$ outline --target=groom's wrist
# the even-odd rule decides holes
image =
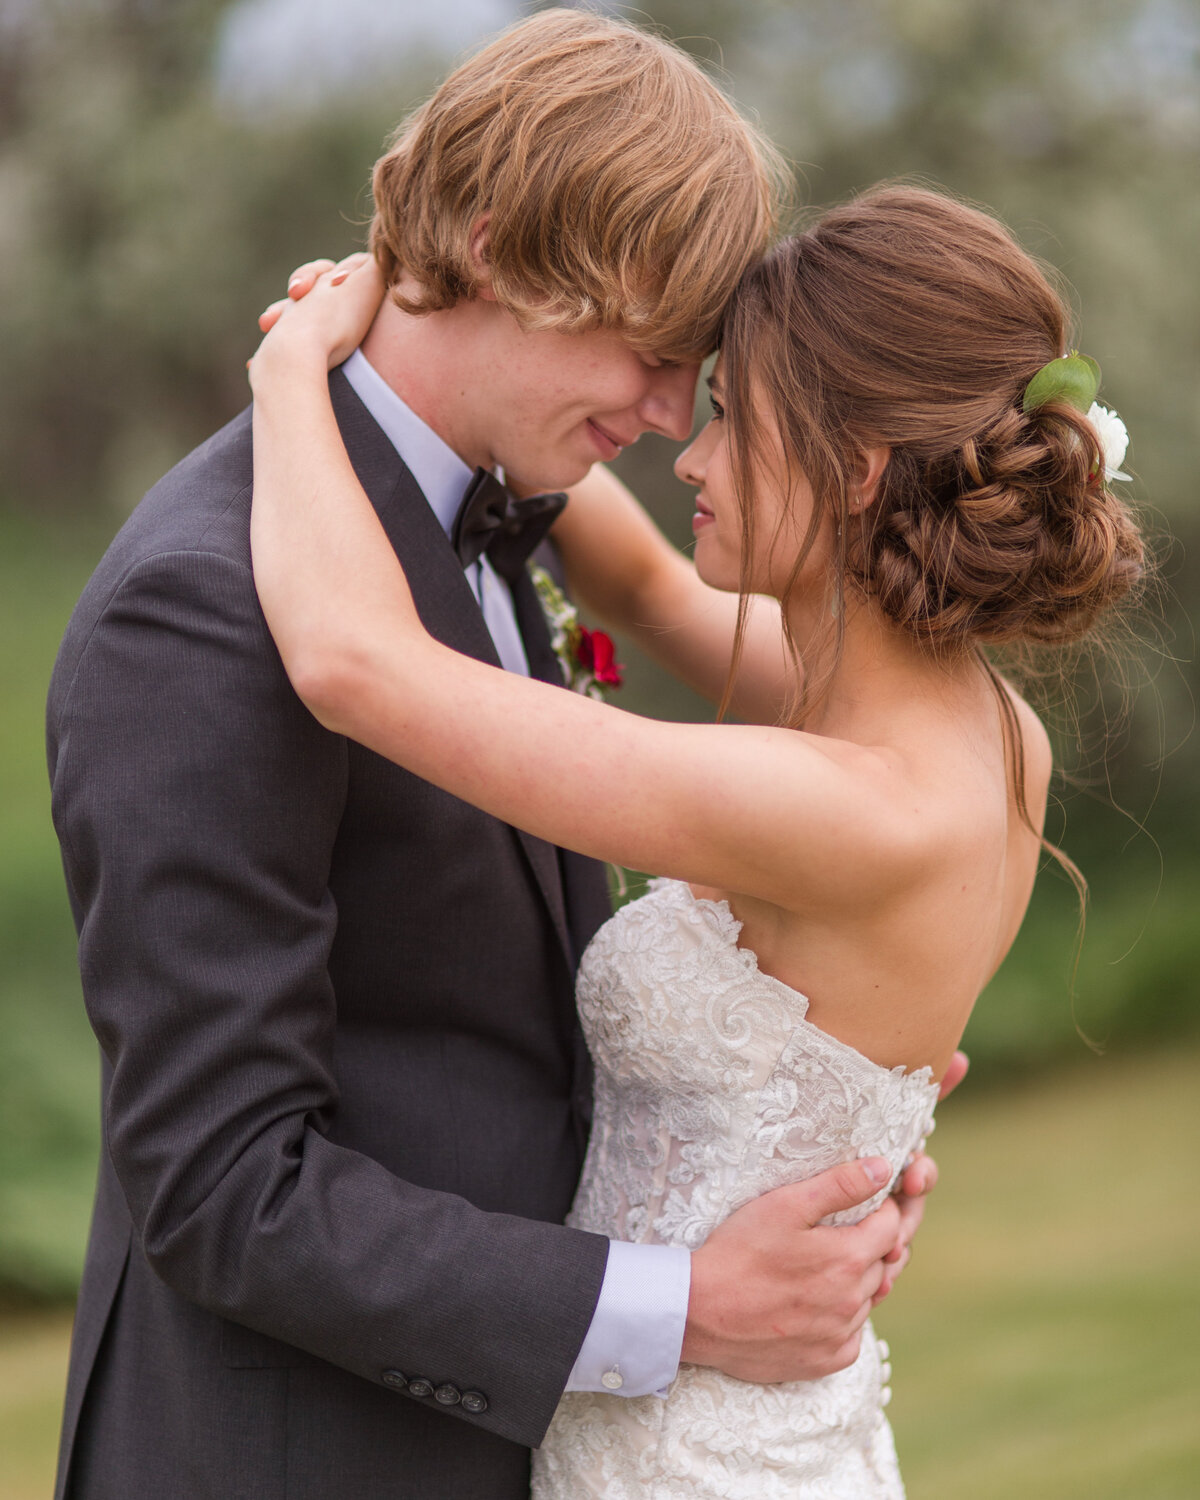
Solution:
[[[692,1260],[688,1251],[675,1247],[610,1241],[605,1275],[592,1321],[566,1386],[566,1391],[584,1391],[629,1396],[664,1395],[677,1373],[687,1317]]]

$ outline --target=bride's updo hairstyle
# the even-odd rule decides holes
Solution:
[[[814,491],[814,514],[790,580],[794,588],[807,551],[830,519],[836,540],[830,581],[832,618],[840,621],[844,593],[868,595],[888,619],[938,654],[949,656],[990,646],[1026,648],[1080,641],[1107,609],[1136,589],[1144,573],[1143,543],[1131,512],[1106,486],[1098,434],[1076,407],[1057,399],[1023,412],[1024,390],[1040,367],[1070,351],[1069,311],[1043,271],[993,218],[942,193],[886,184],[822,214],[810,228],[782,242],[741,280],[723,327],[724,381],[744,530],[743,571],[751,554],[754,474],[770,452],[762,417],[777,425],[789,476],[802,472]],[[863,451],[883,445],[892,450],[872,505],[856,508],[856,480]]]

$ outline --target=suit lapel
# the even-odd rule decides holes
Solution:
[[[558,860],[568,922],[576,962],[598,928],[612,913],[606,871],[598,861],[570,850],[558,849]],[[564,687],[562,665],[552,646],[548,624],[532,580],[526,571],[513,589],[514,603],[532,674],[544,681]],[[552,541],[547,540],[534,552],[532,560],[544,567],[561,587],[563,583],[561,561]]]
[[[354,468],[405,571],[421,621],[436,639],[468,656],[497,667],[501,665],[490,634],[458,558],[425,497],[393,446],[358,398],[339,369],[330,376],[331,396],[343,438]],[[574,962],[556,846],[514,827],[545,900],[570,969]],[[524,577],[525,588],[513,592],[533,674],[545,680],[562,680],[532,584]],[[536,626],[540,622],[542,641],[537,641]],[[523,606],[519,597],[527,591],[529,598]],[[555,676],[542,678],[551,667]],[[530,601],[537,618],[529,614]]]
[[[546,619],[531,578],[526,569],[513,586],[512,593],[517,621],[523,640],[532,675],[539,680],[559,686],[564,686],[562,666],[553,648]]]

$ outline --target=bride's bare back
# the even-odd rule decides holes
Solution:
[[[1028,706],[1013,695],[1024,748],[1026,821],[1020,813],[1005,756],[996,695],[980,671],[973,680],[946,685],[940,703],[898,698],[891,707],[885,746],[847,749],[864,777],[871,776],[875,756],[898,764],[900,785],[910,792],[915,818],[924,822],[923,849],[890,879],[885,869],[856,903],[839,890],[833,901],[808,900],[793,910],[730,891],[695,886],[696,895],[727,899],[743,926],[741,944],[757,953],[762,969],[809,996],[811,1021],[885,1067],[931,1068],[940,1078],[957,1044],[978,994],[998,969],[1020,926],[1031,894],[1042,848],[1039,838],[1052,765],[1043,727]]]

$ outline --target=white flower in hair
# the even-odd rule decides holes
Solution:
[[[1104,478],[1106,483],[1115,480],[1128,481],[1132,477],[1120,470],[1129,444],[1129,435],[1125,424],[1117,413],[1093,402],[1086,416],[1096,433],[1104,465]]]

